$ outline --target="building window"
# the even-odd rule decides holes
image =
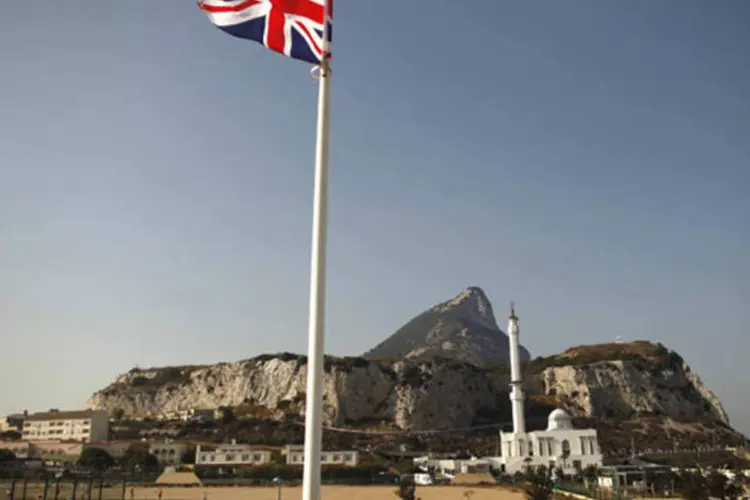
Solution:
[[[547,455],[549,456],[553,456],[554,452],[553,443],[552,439],[547,438]]]
[[[348,453],[344,455],[344,460],[345,462],[349,462],[353,461],[353,455]]]
[[[336,454],[334,454],[333,457],[333,461],[335,462],[339,462],[341,458],[340,455]]]
[[[580,447],[582,456],[587,454],[587,438],[583,437],[579,438],[580,442]]]
[[[249,460],[249,454],[244,454],[241,456],[241,460],[244,462],[248,462]]]
[[[568,440],[563,440],[562,443],[562,454],[568,456],[570,456],[570,444]]]
[[[225,461],[234,461],[235,459],[235,455],[231,453],[227,454],[225,454]]]
[[[538,442],[538,446],[539,456],[544,456],[544,441],[541,437]]]
[[[256,462],[260,462],[261,460],[261,455],[257,453],[256,452],[253,456],[253,461]]]

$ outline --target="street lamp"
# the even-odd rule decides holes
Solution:
[[[277,487],[277,500],[281,500],[282,496],[281,490],[282,488],[282,479],[279,477],[275,477],[273,478],[273,482]]]

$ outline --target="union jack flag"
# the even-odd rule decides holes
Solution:
[[[211,22],[224,31],[236,37],[256,41],[272,50],[293,58],[316,64],[320,63],[324,56],[330,56],[330,46],[332,26],[332,0],[200,0],[198,5],[208,17]],[[327,35],[328,43],[324,44],[324,31]]]

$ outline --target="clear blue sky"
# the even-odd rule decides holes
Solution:
[[[330,253],[327,351],[336,354],[361,354],[421,310],[474,284],[484,287],[502,319],[509,299],[517,300],[524,342],[537,355],[553,353],[575,344],[612,341],[615,337],[658,340],[679,351],[723,400],[735,424],[750,434],[746,369],[750,339],[750,3],[740,0],[523,2],[493,0],[384,2],[341,0],[337,3],[332,108]],[[306,351],[307,310],[316,84],[308,77],[308,66],[231,37],[211,26],[191,1],[81,2],[7,3],[0,18],[0,330],[2,337],[0,412],[79,407],[94,392],[131,367],[241,359],[265,352]]]

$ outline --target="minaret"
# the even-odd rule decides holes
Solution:
[[[521,363],[519,347],[519,333],[518,320],[514,310],[514,304],[511,302],[511,311],[508,324],[509,346],[509,350],[511,365],[511,387],[510,398],[512,406],[513,431],[515,435],[520,435],[525,434],[524,405],[524,395],[522,389],[522,384]]]

